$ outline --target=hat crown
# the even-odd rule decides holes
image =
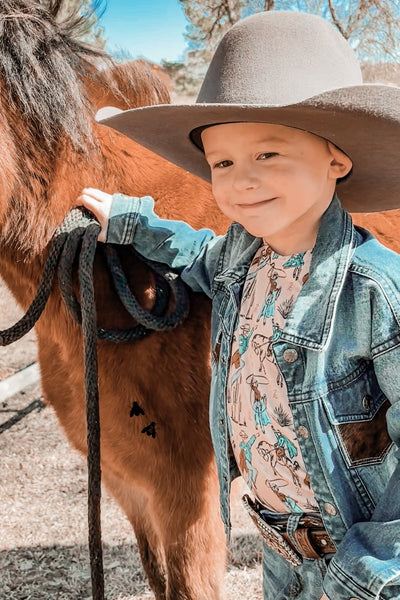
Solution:
[[[248,104],[272,106],[283,106],[296,103],[330,90],[362,84],[361,70],[355,54],[343,36],[327,21],[315,15],[292,11],[266,11],[246,18],[236,24],[225,34],[216,51],[208,69],[196,103],[209,103]]]

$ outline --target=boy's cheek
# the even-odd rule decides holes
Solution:
[[[230,202],[223,196],[219,194],[214,194],[214,198],[219,209],[227,216],[231,216],[233,209],[231,202]]]

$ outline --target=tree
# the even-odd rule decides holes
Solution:
[[[186,33],[188,44],[185,60],[185,71],[191,73],[189,81],[190,88],[194,91],[203,77],[216,46],[225,32],[240,19],[251,14],[268,10],[292,10],[320,15],[331,22],[349,42],[357,54],[361,64],[392,63],[400,63],[400,6],[397,0],[179,0],[189,23]]]
[[[276,0],[178,0],[183,7],[184,12],[189,22],[187,29],[186,36],[189,42],[189,49],[196,49],[201,48],[205,45],[215,46],[226,31],[239,20],[244,17],[257,12],[275,9]]]

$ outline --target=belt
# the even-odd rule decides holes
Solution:
[[[302,564],[303,558],[310,559],[317,559],[321,558],[326,554],[336,552],[336,547],[323,525],[322,518],[318,515],[304,514],[300,519],[297,527],[292,534],[294,541],[289,536],[286,530],[288,517],[269,518],[262,512],[267,510],[257,501],[253,501],[247,494],[242,497],[244,506],[258,529],[267,545],[277,552],[293,565],[298,566]]]

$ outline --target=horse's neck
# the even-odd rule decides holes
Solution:
[[[25,308],[32,300],[39,283],[49,242],[56,228],[71,208],[77,204],[76,200],[83,187],[97,187],[111,193],[118,191],[134,195],[150,195],[156,198],[156,212],[163,217],[188,221],[194,228],[209,227],[220,233],[226,229],[226,223],[217,210],[208,186],[190,174],[186,173],[138,145],[101,127],[97,133],[100,146],[84,156],[64,147],[49,171],[43,154],[35,160],[30,159],[30,169],[25,165],[25,181],[20,182],[19,187],[13,195],[0,222],[0,273],[21,305]],[[47,170],[49,174],[47,182],[40,175]]]
[[[0,275],[22,307],[27,308],[32,301],[39,286],[45,261],[47,257],[49,242],[58,224],[58,219],[50,203],[40,203],[38,198],[32,195],[32,190],[25,190],[24,197],[15,198],[11,200],[5,216],[4,223],[0,228]],[[44,192],[40,200],[43,202],[45,196]]]
[[[0,259],[0,275],[20,306],[26,310],[34,297],[36,289],[35,284],[38,285],[39,279],[39,268],[36,269],[34,263],[13,263],[12,258],[2,251]]]
[[[82,187],[81,176],[82,167],[76,168],[81,157],[75,157],[71,152],[67,158],[64,152],[60,152],[60,158],[51,164],[44,165],[44,151],[38,159],[20,163],[20,170],[24,170],[23,174],[15,183],[13,191],[0,222],[0,274],[20,304],[25,307],[31,302],[40,282],[44,264],[48,253],[49,243],[57,227],[74,204],[79,191]]]
[[[99,127],[97,133],[100,142],[105,156],[104,168],[107,172],[105,179],[108,188],[104,191],[113,192],[117,191],[137,196],[152,196],[155,200],[155,210],[160,217],[187,221],[195,229],[206,227],[213,229],[218,234],[226,232],[230,221],[222,215],[212,197],[210,185],[188,172],[181,169],[133,141],[104,127]]]

